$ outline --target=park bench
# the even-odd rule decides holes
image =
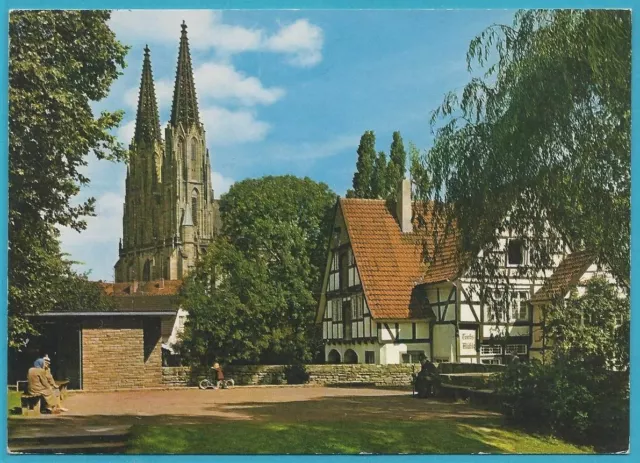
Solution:
[[[33,395],[28,393],[28,381],[18,381],[16,385],[16,389],[21,392],[21,409],[22,415],[28,416],[41,414],[42,400],[42,395]],[[68,385],[70,381],[68,380],[54,380],[60,391],[60,398],[61,402],[65,398]]]
[[[30,416],[35,415],[40,415],[41,411],[42,400],[42,396],[38,395],[34,395],[28,394],[27,387],[28,389],[28,381],[18,381],[16,386],[17,390],[21,392],[21,411],[22,415]]]
[[[468,386],[458,385],[447,383],[441,383],[437,388],[441,393],[445,393],[447,395],[451,395],[456,400],[462,399],[466,399],[469,395],[470,389]]]
[[[457,385],[448,383],[444,383],[439,385],[440,392],[453,397],[456,400],[463,400],[468,398],[472,404],[490,404],[495,400],[496,396],[495,391],[491,389],[475,389],[475,388],[463,385]]]

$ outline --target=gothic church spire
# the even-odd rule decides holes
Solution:
[[[141,81],[139,95],[134,139],[137,144],[143,141],[151,143],[155,140],[161,142],[161,137],[158,108],[156,98],[150,59],[150,51],[147,45],[145,47]]]
[[[199,116],[195,88],[189,46],[187,35],[187,26],[183,20],[176,75],[170,123],[175,127],[181,121],[186,129],[193,124],[199,124]]]

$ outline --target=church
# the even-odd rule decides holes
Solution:
[[[186,26],[183,21],[178,56],[178,60],[170,119],[162,137],[149,48],[145,46],[134,135],[130,145],[130,159],[127,167],[125,199],[123,217],[123,237],[119,245],[119,258],[115,266],[115,282],[121,282],[183,279],[209,245],[220,226],[219,210],[212,188],[210,155],[206,145],[206,131],[200,120]]]

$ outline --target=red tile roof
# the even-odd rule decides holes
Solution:
[[[182,280],[155,280],[157,281],[141,282],[137,282],[137,288],[134,292],[134,282],[112,283],[99,283],[107,295],[120,296],[152,296],[177,295],[182,287]]]
[[[379,319],[421,318],[428,314],[423,302],[426,298],[420,297],[418,284],[433,283],[455,278],[462,268],[455,257],[456,236],[447,237],[433,263],[429,264],[424,263],[422,246],[426,243],[430,256],[433,254],[433,242],[429,237],[431,232],[402,233],[394,214],[389,209],[385,200],[350,199],[340,199],[340,207],[343,215],[368,305],[373,317]],[[429,216],[425,222],[430,223]]]
[[[565,257],[552,275],[536,293],[532,298],[531,302],[537,302],[548,301],[556,297],[564,297],[568,291],[578,284],[580,279],[591,265],[596,261],[594,254],[586,251],[574,252]]]

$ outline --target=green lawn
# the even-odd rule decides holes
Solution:
[[[592,453],[591,449],[577,447],[554,439],[530,435],[517,430],[502,427],[497,420],[489,420],[460,422],[454,420],[400,421],[395,417],[386,421],[364,422],[342,421],[330,422],[280,423],[252,421],[232,421],[220,423],[183,425],[179,426],[162,425],[152,426],[137,425],[133,428],[130,453],[209,454],[312,454],[405,453],[466,454],[483,452],[492,453]]]
[[[7,403],[9,412],[15,408],[20,408],[21,404],[21,393],[17,391],[8,390]]]

